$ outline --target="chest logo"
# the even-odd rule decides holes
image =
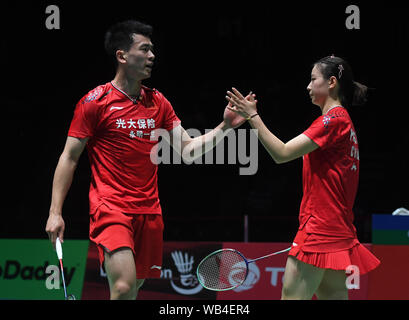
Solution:
[[[128,134],[130,138],[148,138],[152,140],[156,137],[154,135],[155,131],[153,130],[156,126],[155,119],[150,118],[148,119],[136,119],[138,120],[128,119],[130,120],[120,118],[116,120],[116,129],[131,129]]]

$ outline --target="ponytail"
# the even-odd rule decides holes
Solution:
[[[352,100],[350,104],[350,105],[355,106],[359,106],[364,105],[367,101],[368,88],[367,86],[355,81],[353,81],[353,91]]]

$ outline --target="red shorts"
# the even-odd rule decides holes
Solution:
[[[305,263],[321,268],[337,270],[345,270],[352,265],[359,267],[360,274],[364,274],[376,268],[381,262],[364,246],[355,238],[335,241],[330,239],[330,238],[307,233],[305,226],[303,229],[298,231],[288,255],[294,256],[297,259]]]
[[[104,252],[110,254],[120,248],[130,248],[134,255],[137,279],[156,278],[160,278],[162,262],[163,244],[163,223],[162,216],[158,214],[127,214],[109,209],[106,205],[102,204],[94,213],[90,215],[90,240],[97,244],[99,258],[102,268],[104,265]]]

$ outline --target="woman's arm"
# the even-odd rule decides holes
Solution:
[[[250,122],[251,127],[258,130],[258,138],[275,162],[279,164],[291,161],[317,149],[319,146],[304,134],[299,135],[286,143],[283,142],[278,138],[266,127],[261,118],[257,113],[257,100],[254,99],[255,95],[252,96],[252,99],[245,99],[237,89],[233,88],[233,92],[228,91],[226,98],[232,105],[230,109],[246,118]]]

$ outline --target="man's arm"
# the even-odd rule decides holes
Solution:
[[[181,125],[177,126],[172,131],[171,129],[168,143],[175,149],[177,153],[181,155],[184,161],[188,162],[192,162],[215,147],[225,136],[231,128],[226,126],[223,122],[214,129],[207,133],[201,136],[193,138],[189,136],[189,135]]]
[[[301,134],[286,143],[283,142],[272,133],[266,126],[257,112],[257,100],[254,99],[255,95],[253,95],[248,99],[244,98],[240,92],[236,89],[232,88],[233,92],[228,91],[226,98],[233,107],[228,107],[228,109],[239,114],[248,119],[251,127],[258,130],[258,138],[268,152],[277,164],[288,162],[316,150],[319,146],[313,141],[305,135]]]
[[[189,135],[181,125],[176,127],[170,131],[170,136],[164,135],[165,140],[178,152],[186,162],[192,162],[215,147],[226,135],[229,131],[242,125],[247,120],[243,117],[230,110],[231,104],[229,103],[225,108],[223,116],[223,121],[214,129],[204,135],[198,137],[192,138]],[[251,92],[243,99],[250,99],[252,94]]]
[[[49,212],[49,216],[45,230],[48,234],[50,239],[54,246],[57,236],[63,241],[63,237],[65,225],[62,216],[62,209],[65,198],[71,185],[74,173],[81,155],[86,145],[88,138],[81,139],[72,137],[68,137],[63,152],[60,157],[55,172],[53,181],[51,205]]]

